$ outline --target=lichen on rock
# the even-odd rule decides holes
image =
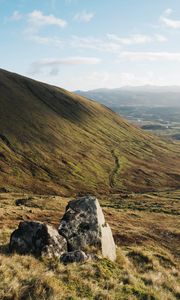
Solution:
[[[108,258],[113,261],[116,259],[116,249],[114,241],[111,230],[109,226],[105,221],[104,215],[98,201],[96,197],[90,196],[86,196],[73,200],[69,202],[66,208],[66,212],[61,220],[60,225],[58,230],[61,235],[66,238],[67,241],[68,251],[72,252],[78,250],[82,251],[86,251],[86,248],[92,246],[100,250],[103,256]]]
[[[58,231],[51,226],[40,222],[25,221],[20,223],[18,227],[11,235],[9,247],[10,252],[15,252],[21,254],[32,254],[36,256],[48,255],[50,257],[59,257],[63,252],[67,251],[67,245],[66,241],[62,236],[58,234]]]

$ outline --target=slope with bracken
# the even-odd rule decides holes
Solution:
[[[80,192],[105,192],[121,190],[138,192],[148,190],[168,188],[175,188],[179,185],[180,155],[180,144],[163,140],[146,133],[132,125],[104,106],[62,89],[32,80],[0,69],[0,186],[1,190],[33,191],[35,193],[55,193],[64,194]]]

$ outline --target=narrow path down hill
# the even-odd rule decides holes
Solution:
[[[109,184],[111,188],[114,188],[115,186],[115,176],[120,168],[120,160],[118,156],[116,155],[115,150],[111,150],[111,153],[113,157],[115,162],[115,166],[111,173],[110,172],[109,179]]]

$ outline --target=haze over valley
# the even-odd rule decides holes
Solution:
[[[180,140],[180,87],[176,86],[169,87],[155,86],[144,86],[140,87],[136,87],[127,87],[116,89],[101,89],[86,91],[76,91],[77,94],[81,95],[99,102],[107,106],[122,116],[126,118],[131,122],[145,130],[170,138]]]

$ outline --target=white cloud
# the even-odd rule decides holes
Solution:
[[[35,32],[31,32],[31,28],[30,31],[28,31],[24,32],[29,34],[25,36],[30,40],[36,43],[40,44],[44,44],[59,47],[61,48],[67,46],[65,47],[75,48],[82,51],[87,49],[92,50],[103,51],[101,52],[118,53],[122,48],[122,46],[118,43],[112,41],[94,38],[92,37],[86,37],[72,36],[68,38],[62,39],[56,36],[54,37],[44,37],[40,35]]]
[[[61,73],[58,74],[55,69],[50,73],[44,73],[39,75],[35,75],[34,78],[58,86],[60,86],[69,90],[78,90],[76,89],[88,90],[100,88],[118,88],[122,86],[138,86],[151,84],[152,85],[164,85],[168,83],[165,80],[156,74],[151,71],[145,72],[142,75],[137,72],[113,72],[103,71],[88,73],[84,76],[80,75],[76,77],[76,70],[71,72],[68,77],[64,77]],[[48,76],[53,75],[55,76]]]
[[[58,18],[51,14],[49,15],[44,15],[41,11],[35,10],[33,11],[27,15],[27,22],[28,22],[30,27],[37,30],[42,27],[52,25],[57,26],[63,28],[67,25],[67,22],[65,20]]]
[[[170,19],[163,17],[161,17],[161,20],[167,27],[175,29],[180,29],[180,20],[176,20]]]
[[[56,59],[44,59],[38,62],[40,63],[37,64],[44,66],[61,65],[79,65],[96,64],[100,62],[100,59],[95,57],[68,57],[70,58]]]
[[[33,35],[29,37],[29,41],[30,40],[38,44],[47,45],[51,43],[51,39],[50,38],[37,35]]]
[[[109,72],[106,71],[102,72],[92,72],[91,74],[87,75],[86,79],[84,81],[84,89],[88,90],[89,89],[104,88],[108,87],[109,88],[114,88],[122,86],[137,84],[139,81],[140,83],[140,78],[138,78],[138,76],[133,73],[125,72],[120,72],[114,73],[116,72]],[[80,82],[79,81],[79,85],[80,87],[82,83]]]
[[[155,42],[163,42],[167,40],[164,36],[156,34],[152,36],[145,35],[141,34],[135,34],[131,35],[128,37],[120,37],[115,34],[107,34],[107,36],[109,39],[119,43],[123,45],[127,45],[142,44],[150,43]]]
[[[72,36],[70,40],[68,42],[69,46],[79,49],[88,49],[102,51],[107,52],[116,53],[120,51],[122,47],[118,43],[114,42],[111,42],[107,40],[99,39],[91,37],[86,37]]]
[[[99,58],[95,57],[67,57],[69,58],[55,59],[43,59],[35,62],[31,64],[31,73],[33,74],[37,74],[42,72],[43,70],[48,68],[51,75],[57,74],[58,72],[59,67],[63,65],[66,66],[70,66],[89,65],[95,65],[100,63],[101,61]]]
[[[87,90],[102,88],[117,88],[125,86],[132,86],[155,85],[168,85],[169,81],[166,79],[160,76],[161,75],[152,71],[148,71],[140,74],[138,71],[130,72],[109,72],[105,71],[107,72],[93,72],[86,77],[70,78],[70,81],[66,82],[62,82],[67,89],[76,90],[78,89]],[[58,83],[60,81],[57,81],[57,85]]]
[[[119,56],[120,61],[124,60],[139,61],[173,61],[180,62],[180,52],[176,53],[177,52],[133,52],[123,51]]]
[[[62,41],[56,37],[52,37],[48,36],[48,37],[39,35],[39,32],[43,27],[48,26],[57,26],[61,28],[63,28],[68,24],[65,20],[58,18],[51,14],[49,15],[45,15],[40,11],[34,10],[33,12],[29,13],[26,15],[26,19],[27,25],[24,31],[25,38],[39,44],[47,45],[60,46],[62,47]]]
[[[156,34],[154,35],[157,42],[165,42],[169,40],[164,36],[159,34],[158,34]]]
[[[12,15],[9,19],[13,21],[17,21],[23,18],[24,17],[26,17],[26,20],[29,25],[32,29],[32,31],[36,29],[38,30],[40,28],[46,26],[50,26],[52,25],[57,26],[63,28],[67,25],[67,22],[64,20],[60,18],[55,17],[53,14],[48,15],[44,15],[42,11],[36,10],[33,11],[25,15],[23,15],[18,11],[14,11]]]
[[[78,13],[74,16],[74,17],[73,19],[80,22],[90,22],[94,16],[95,14],[91,12],[83,11]]]
[[[63,48],[65,45],[64,41],[55,36],[54,37],[50,37],[42,36],[38,34],[33,34],[28,36],[28,40],[32,41],[38,44],[47,45],[55,46],[56,47]]]
[[[22,19],[23,17],[23,15],[18,11],[14,11],[10,17],[9,20],[14,21],[18,21]]]
[[[168,16],[172,14],[173,10],[170,8],[166,9],[163,13],[163,15]]]
[[[170,17],[170,16],[172,13],[173,12],[172,9],[167,9],[167,11],[166,9],[160,17],[160,22],[164,25],[169,28],[176,29],[180,29],[180,20],[175,20],[171,18]]]
[[[107,34],[108,38],[111,40],[113,40],[120,43],[124,45],[141,44],[148,43],[152,41],[152,38],[148,36],[139,34],[128,36],[130,37],[126,37],[122,38],[114,34]]]
[[[137,44],[143,44],[153,42],[164,42],[168,40],[165,36],[158,34],[154,34],[153,36],[149,36],[137,34],[138,35],[132,35],[126,38],[122,38],[114,34],[107,34],[107,39],[99,39],[91,37],[86,37],[72,36],[68,43],[71,47],[79,49],[88,49],[102,51],[102,52],[117,53],[117,54],[121,51],[123,46],[125,46]]]
[[[88,50],[86,49],[110,53],[119,54],[120,51],[122,51],[122,47],[126,45],[141,44],[153,42],[163,42],[167,41],[167,38],[162,35],[158,34],[154,34],[152,37],[150,36],[137,35],[126,38],[120,38],[117,36],[113,34],[108,34],[106,39],[95,38],[93,37],[89,37],[71,36],[70,38],[62,39],[61,39],[57,37],[45,38],[47,37],[42,37],[36,34],[33,35],[28,38],[37,43],[47,44],[56,46],[61,48],[67,46],[65,47],[75,48],[79,50]]]

